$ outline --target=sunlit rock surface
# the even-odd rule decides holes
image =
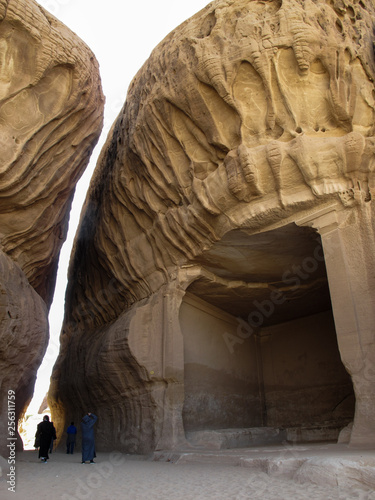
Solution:
[[[374,276],[371,272],[374,250],[374,211],[371,199],[374,183],[374,72],[373,34],[375,14],[373,1],[237,1],[215,1],[176,29],[159,44],[131,83],[125,104],[110,133],[93,177],[72,255],[60,355],[56,364],[49,398],[54,420],[61,428],[90,410],[98,415],[98,447],[140,452],[186,445],[186,432],[267,427],[287,430],[290,441],[336,439],[340,430],[354,420],[351,445],[375,444],[374,359]]]
[[[54,291],[59,251],[66,237],[71,203],[76,184],[86,166],[101,129],[104,102],[97,63],[91,51],[76,35],[32,0],[0,0],[0,333],[1,392],[2,436],[7,436],[6,412],[8,391],[15,391],[17,418],[23,412],[32,395],[36,372],[45,351],[48,340],[48,328],[47,315]]]

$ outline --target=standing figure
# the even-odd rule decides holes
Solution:
[[[81,423],[82,441],[82,463],[85,463],[86,461],[90,461],[90,463],[94,463],[95,451],[94,425],[97,420],[97,416],[91,413],[87,413],[82,419]]]
[[[66,454],[73,454],[75,444],[76,440],[77,429],[74,425],[74,422],[71,422],[70,426],[67,429],[67,438],[66,442],[67,450]]]
[[[52,422],[49,421],[49,417],[47,414],[43,417],[43,421],[38,424],[35,438],[39,437],[39,457],[43,463],[46,463],[49,458],[48,451],[50,447],[52,440],[56,439],[56,432]]]
[[[56,438],[56,434],[55,437],[52,437],[49,449],[49,453],[51,454],[53,450],[54,442]],[[53,423],[51,420],[51,424],[53,425]]]

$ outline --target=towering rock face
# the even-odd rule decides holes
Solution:
[[[2,435],[7,435],[6,407],[8,391],[15,393],[16,409],[16,421],[32,397],[36,371],[48,344],[48,325],[47,316],[54,290],[59,253],[67,232],[70,207],[76,183],[85,168],[101,131],[104,100],[102,93],[97,62],[88,47],[72,32],[32,0],[0,0],[0,233],[0,333],[1,393]]]
[[[374,276],[371,270],[375,240],[374,208],[370,197],[374,184],[374,75],[373,35],[375,7],[372,1],[214,1],[166,37],[134,78],[125,103],[101,154],[85,205],[70,266],[65,319],[61,337],[61,351],[54,370],[50,398],[54,421],[61,426],[90,410],[98,414],[98,446],[139,452],[178,445],[199,430],[259,427],[289,428],[290,436],[304,436],[308,427],[321,438],[336,436],[339,428],[353,419],[355,392],[356,406],[351,444],[375,443],[375,405],[371,387],[374,382]]]

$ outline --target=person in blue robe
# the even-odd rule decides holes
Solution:
[[[66,453],[69,454],[73,454],[76,441],[77,428],[75,426],[73,421],[67,429],[67,438],[66,443],[67,449]]]
[[[83,464],[88,461],[91,463],[96,463],[94,462],[95,452],[95,446],[94,425],[97,420],[97,416],[91,413],[87,413],[82,419],[81,424],[82,446],[82,462]]]

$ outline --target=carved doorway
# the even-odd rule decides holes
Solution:
[[[313,229],[290,224],[277,229],[256,234],[243,230],[231,231],[195,262],[201,266],[201,276],[189,286],[180,311],[180,320],[184,341],[184,364],[185,398],[183,417],[185,432],[220,429],[266,427],[287,429],[289,438],[296,440],[335,440],[340,429],[354,418],[354,396],[352,382],[341,361],[338,348],[323,253],[319,235]]]

